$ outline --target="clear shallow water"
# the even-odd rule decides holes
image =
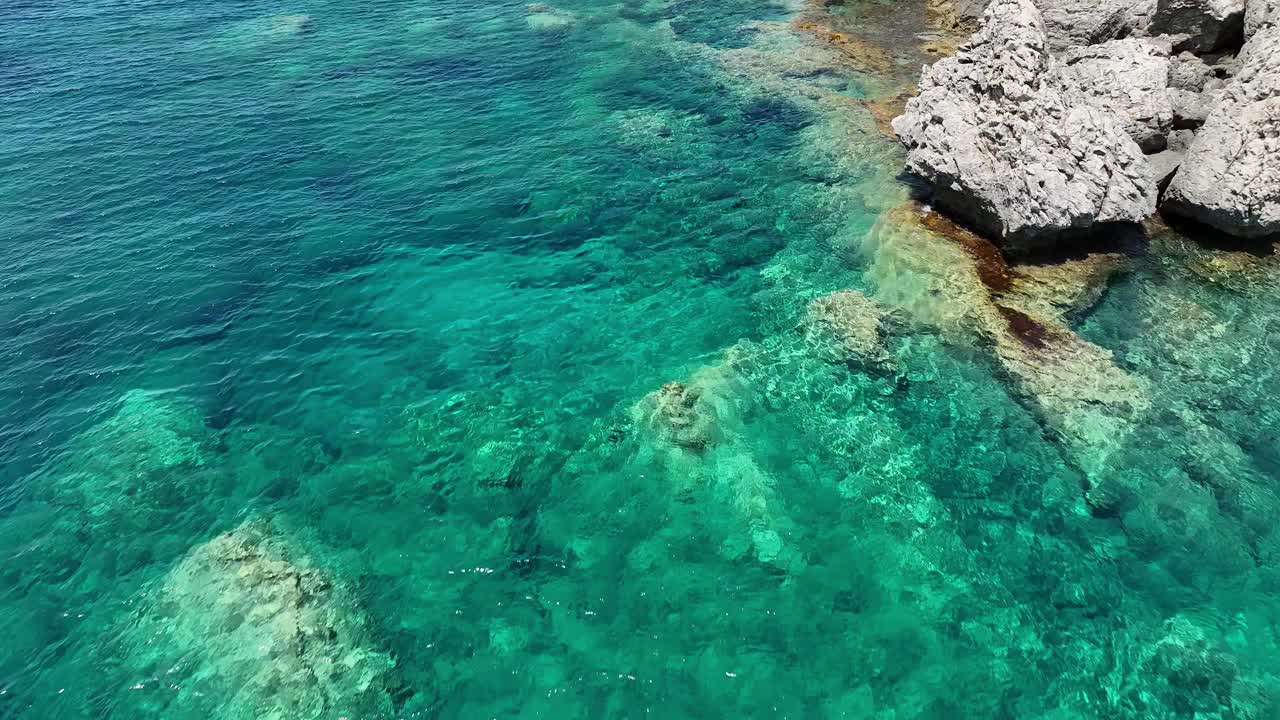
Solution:
[[[800,328],[812,299],[844,287],[914,299],[910,274],[884,276],[863,239],[901,193],[891,180],[901,159],[861,109],[821,99],[861,96],[876,78],[803,71],[796,37],[749,22],[786,20],[795,9],[749,3],[498,4],[317,2],[310,5],[13,4],[0,20],[0,228],[9,270],[0,281],[0,452],[2,456],[0,717],[884,717],[1275,717],[1277,612],[1273,510],[1277,475],[1272,268],[1219,271],[1215,252],[1161,237],[1079,327],[1151,388],[1153,411],[1098,478],[1086,478],[978,339],[903,320],[889,341],[892,369],[839,362]],[[672,380],[696,388],[703,443],[673,443],[645,397]],[[258,551],[207,544],[237,527]],[[1088,505],[1085,488],[1118,488],[1115,499]]]

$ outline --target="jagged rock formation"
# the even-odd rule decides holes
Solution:
[[[1253,34],[1241,53],[1241,65],[1235,78],[1221,93],[1219,103],[1208,116],[1188,151],[1181,168],[1171,182],[1162,206],[1167,211],[1190,218],[1231,234],[1244,237],[1269,237],[1280,233],[1280,27],[1258,18]],[[1272,17],[1264,8],[1263,17]]]
[[[1036,5],[1042,12],[1051,48],[1055,51],[1062,51],[1074,46],[1086,46],[1137,34],[1143,34],[1155,11],[1155,3],[1151,0],[1037,0]]]
[[[922,71],[921,91],[892,126],[909,150],[907,167],[932,185],[936,205],[1008,250],[1061,246],[1111,223],[1140,221],[1154,212],[1156,196],[1163,195],[1160,208],[1243,238],[1270,238],[1280,232],[1280,7],[1276,0],[1199,0],[1118,0],[1096,3],[1073,0],[999,0],[989,5],[977,33],[954,56]],[[1116,136],[1117,125],[1137,147]]]
[[[1151,26],[1152,34],[1168,35],[1172,38],[1174,50],[1188,50],[1201,53],[1210,52],[1228,47],[1239,37],[1243,29],[1245,0],[1158,0]]]
[[[1280,0],[1252,0],[1247,4],[1244,25],[1244,37],[1247,43],[1256,34],[1264,29],[1280,25]]]
[[[1155,211],[1156,187],[1151,168],[1118,119],[1073,93],[1058,61],[1051,56],[1040,11],[1028,0],[995,0],[985,12],[982,29],[953,56],[923,70],[920,95],[909,102],[905,113],[892,126],[909,150],[907,167],[932,185],[936,204],[1011,249],[1043,247],[1086,232],[1100,224],[1138,222]]]
[[[1065,66],[1064,76],[1070,89],[1096,106],[1114,113],[1121,119],[1125,130],[1145,153],[1162,151],[1173,125],[1174,111],[1166,90],[1170,74],[1170,60],[1167,52],[1152,42],[1143,39],[1130,38],[1070,49],[1061,57]]]
[[[1035,4],[1042,13],[1051,49],[1061,51],[1075,46],[1090,45],[1124,37],[1145,35],[1156,10],[1156,0],[1036,0]],[[976,30],[988,4],[988,0],[930,0],[929,10],[936,23],[945,30]]]

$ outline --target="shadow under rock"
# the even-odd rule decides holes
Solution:
[[[1280,234],[1263,237],[1247,238],[1234,236],[1192,219],[1162,212],[1156,216],[1171,230],[1187,238],[1206,249],[1227,252],[1244,252],[1259,258],[1266,258],[1277,254],[1276,243],[1280,243]]]
[[[896,180],[907,188],[910,199],[927,206],[956,225],[990,243],[1010,263],[1033,265],[1053,265],[1072,260],[1080,260],[1097,253],[1120,253],[1130,257],[1140,257],[1147,254],[1149,246],[1148,233],[1142,225],[1135,223],[1100,223],[1086,229],[1063,232],[1047,244],[1024,248],[1010,247],[995,239],[991,239],[982,229],[968,219],[952,213],[937,205],[936,193],[927,180],[905,169],[896,176]]]

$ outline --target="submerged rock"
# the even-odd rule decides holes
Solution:
[[[1048,246],[1107,223],[1137,223],[1154,211],[1157,192],[1150,165],[1117,118],[1073,93],[1057,62],[1050,54],[1041,14],[1029,0],[997,0],[988,7],[982,28],[952,57],[923,70],[919,96],[908,102],[905,114],[893,121],[893,127],[908,149],[907,167],[932,185],[936,204],[1012,250]]]
[[[135,673],[134,688],[125,690],[119,713],[126,717],[171,716],[289,720],[347,717],[376,719],[394,717],[392,698],[394,659],[374,649],[365,621],[344,589],[302,559],[297,559],[268,522],[249,522],[192,550],[166,578],[157,597],[126,636],[125,665]]]
[[[1093,305],[1105,290],[1109,279],[1124,268],[1120,255],[1105,254],[1051,266],[1018,266],[987,270],[968,248],[920,221],[918,212],[900,212],[886,215],[867,238],[875,257],[868,272],[880,288],[876,295],[961,342],[969,342],[976,332],[1002,369],[1012,395],[1021,400],[1060,442],[1073,464],[1091,475],[1106,467],[1111,455],[1132,433],[1151,403],[1144,383],[1118,367],[1111,352],[1084,339],[1067,326],[1069,318]]]
[[[820,297],[809,304],[807,312],[806,329],[807,334],[834,343],[843,358],[857,360],[879,368],[891,364],[892,359],[886,347],[884,320],[888,312],[886,308],[857,290],[844,290]]]
[[[1086,340],[1057,322],[1028,314],[1004,305],[996,305],[997,315],[984,315],[981,331],[991,342],[994,353],[1014,381],[1016,392],[1026,398],[1045,424],[1057,434],[1069,449],[1076,464],[1092,476],[1106,468],[1111,450],[1133,431],[1135,422],[1150,406],[1149,394],[1143,383],[1117,366],[1111,352]]]
[[[714,410],[700,402],[703,393],[699,387],[673,381],[665,384],[658,390],[647,396],[638,407],[642,420],[662,437],[680,447],[692,450],[703,450],[715,442],[717,433]]]
[[[975,30],[987,5],[987,0],[927,0],[926,9],[931,22],[940,29],[946,31],[960,31],[971,32]]]
[[[574,24],[577,20],[577,16],[573,13],[542,2],[536,2],[526,5],[526,21],[531,29],[542,31],[554,31],[566,28]]]
[[[803,16],[794,21],[794,27],[798,30],[812,35],[822,42],[831,46],[838,51],[852,67],[860,71],[883,74],[891,71],[894,65],[892,57],[887,50],[865,39],[846,33],[834,30],[824,23],[812,17]]]
[[[1127,258],[1121,253],[1094,253],[1081,258],[1074,258],[1046,264],[1017,265],[1009,289],[1000,295],[1001,302],[1029,315],[1051,318],[1064,323],[1069,319],[1086,313],[1094,307],[1106,292],[1113,278],[1127,271]]]
[[[68,517],[77,519],[83,531],[102,539],[164,529],[176,513],[189,512],[191,492],[210,492],[205,467],[212,455],[209,445],[209,435],[199,411],[153,392],[132,389],[123,396],[116,414],[77,437],[68,456],[51,468],[47,499]]]
[[[1190,218],[1236,236],[1256,238],[1280,234],[1280,27],[1272,26],[1254,33],[1242,52],[1240,68],[1235,78],[1221,93],[1220,100],[1198,132],[1179,171],[1172,181],[1161,206],[1172,213]]]
[[[1074,48],[1063,55],[1064,75],[1070,88],[1096,106],[1114,113],[1122,120],[1125,130],[1145,153],[1157,152],[1165,147],[1165,140],[1173,125],[1173,108],[1166,90],[1170,72],[1170,60],[1167,52],[1156,44],[1142,39],[1128,38],[1085,47]]]

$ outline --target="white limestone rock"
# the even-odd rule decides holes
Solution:
[[[1144,39],[1127,38],[1090,46],[1073,48],[1061,57],[1066,70],[1064,74],[1070,88],[1101,108],[1115,113],[1122,121],[1126,132],[1147,153],[1160,152],[1173,125],[1174,111],[1166,89],[1170,74],[1170,60],[1167,52],[1157,45]]]
[[[1151,25],[1151,34],[1164,34],[1174,38],[1173,49],[1177,51],[1187,50],[1198,53],[1205,53],[1230,48],[1233,44],[1238,45],[1242,38],[1245,9],[1245,0],[1157,0],[1157,6]]]
[[[1198,132],[1180,170],[1171,183],[1163,203],[1164,209],[1240,237],[1263,238],[1280,235],[1280,26],[1272,25],[1254,33],[1240,54],[1241,66],[1234,80],[1222,91],[1220,100]]]
[[[955,54],[922,71],[919,96],[908,102],[905,113],[893,121],[894,130],[908,148],[907,168],[933,186],[935,204],[1012,250],[1050,246],[1086,233],[1099,224],[1137,222],[1154,212],[1157,192],[1152,170],[1137,144],[1126,133],[1122,121],[1073,92],[1059,62],[1052,57],[1041,13],[1030,0],[994,0],[985,13],[982,28]]]

